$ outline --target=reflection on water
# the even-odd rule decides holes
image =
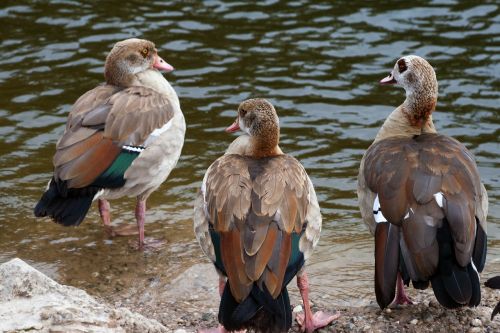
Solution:
[[[274,103],[279,113],[282,129],[281,148],[302,161],[316,186],[324,217],[322,240],[309,267],[315,290],[338,303],[357,303],[372,299],[372,239],[360,221],[355,192],[358,163],[385,117],[404,99],[403,90],[376,85],[401,55],[413,53],[426,57],[435,67],[440,85],[435,124],[442,132],[456,137],[475,153],[482,176],[490,196],[488,272],[500,271],[500,244],[499,129],[498,106],[500,82],[500,17],[497,3],[478,5],[475,1],[433,1],[429,4],[412,7],[410,2],[336,3],[303,0],[290,2],[266,1],[251,5],[240,2],[126,2],[116,6],[104,3],[92,4],[69,0],[25,5],[5,0],[0,6],[3,37],[0,43],[0,133],[3,142],[0,146],[0,204],[2,208],[0,243],[0,262],[18,255],[62,282],[85,288],[106,297],[149,279],[167,281],[193,263],[205,261],[194,239],[191,224],[192,202],[205,170],[234,137],[222,132],[232,121],[239,102],[249,97],[266,97]],[[188,125],[183,156],[167,182],[150,197],[146,235],[167,239],[167,245],[160,253],[140,253],[129,249],[126,239],[106,239],[94,208],[80,228],[63,228],[47,221],[35,222],[31,211],[50,175],[55,142],[62,133],[67,113],[76,98],[102,81],[103,61],[113,43],[133,35],[153,40],[163,57],[178,69],[167,76],[179,94]],[[132,199],[111,202],[115,223],[134,223]]]

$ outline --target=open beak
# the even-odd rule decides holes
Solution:
[[[233,133],[239,130],[240,130],[239,122],[239,118],[236,118],[236,119],[233,124],[226,128],[225,131],[228,133]]]
[[[379,83],[382,85],[388,85],[397,83],[397,82],[394,78],[392,73],[389,74],[389,75],[381,80],[380,81]]]
[[[153,67],[161,71],[170,72],[174,70],[174,67],[169,64],[165,61],[157,54],[155,54],[154,59]]]

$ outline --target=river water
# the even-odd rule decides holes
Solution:
[[[338,304],[363,304],[373,299],[373,242],[366,228],[360,221],[355,190],[359,160],[385,118],[405,97],[400,88],[378,86],[377,81],[386,76],[399,56],[413,53],[427,58],[436,69],[440,95],[434,118],[438,130],[460,140],[475,154],[490,200],[487,276],[500,271],[500,199],[499,166],[500,12],[498,3],[472,1],[388,2],[272,1],[262,1],[257,4],[227,1],[139,1],[90,3],[68,0],[23,4],[17,1],[2,1],[0,8],[2,35],[0,42],[0,209],[0,263],[19,256],[61,282],[79,287],[106,298],[122,289],[157,278],[165,283],[195,263],[206,262],[194,238],[192,227],[192,203],[205,171],[214,159],[222,154],[234,137],[223,131],[234,119],[239,102],[250,97],[266,97],[277,107],[281,126],[281,148],[304,164],[316,187],[324,218],[322,239],[308,266],[314,291]],[[126,238],[108,239],[104,233],[95,206],[80,228],[65,228],[46,220],[36,221],[31,212],[51,175],[51,159],[72,103],[83,93],[103,81],[102,71],[106,54],[116,41],[135,36],[154,41],[162,57],[177,69],[166,76],[178,93],[188,126],[183,154],[171,177],[148,200],[146,235],[166,240],[166,245],[158,252],[138,252],[131,249]],[[134,223],[134,199],[112,201],[113,223]]]

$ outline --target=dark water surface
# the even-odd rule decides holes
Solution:
[[[499,103],[500,99],[500,12],[498,4],[473,1],[432,1],[416,5],[412,2],[325,2],[304,0],[291,2],[265,1],[253,6],[239,2],[205,1],[146,2],[142,1],[115,2],[36,1],[27,6],[17,1],[2,1],[0,5],[1,38],[0,43],[0,209],[0,263],[16,256],[28,261],[61,282],[85,288],[92,293],[107,297],[125,288],[141,285],[158,278],[167,281],[194,263],[205,262],[192,232],[192,202],[205,170],[227,147],[234,138],[222,130],[234,120],[238,103],[249,97],[264,96],[277,106],[282,128],[281,145],[284,150],[302,161],[316,186],[324,218],[324,229],[321,240],[309,267],[313,289],[336,303],[361,304],[373,299],[372,290],[373,261],[371,236],[360,220],[355,191],[359,160],[385,118],[405,97],[402,89],[380,86],[376,83],[389,72],[398,57],[413,53],[427,58],[436,69],[440,95],[434,119],[439,130],[462,141],[475,155],[490,198],[488,275],[500,271]],[[80,228],[64,228],[47,221],[35,221],[32,209],[51,175],[51,159],[72,103],[83,93],[103,81],[102,73],[105,56],[115,42],[133,35],[155,41],[161,56],[178,69],[166,76],[178,92],[188,126],[183,154],[177,167],[163,186],[150,197],[146,235],[164,239],[168,242],[160,252],[137,252],[129,248],[127,238],[107,239],[94,207]],[[133,212],[134,200],[112,201],[114,223],[135,223]]]

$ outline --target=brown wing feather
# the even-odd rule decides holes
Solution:
[[[67,180],[67,184],[68,188],[80,188],[90,184],[103,172],[109,167],[121,150],[121,148],[117,146],[109,139],[103,138],[101,133],[101,140],[77,158],[56,168],[54,172],[58,179]]]
[[[55,168],[57,168],[81,156],[86,152],[96,145],[98,142],[102,140],[102,132],[97,131],[93,131],[93,134],[86,138],[82,139],[75,143],[69,146],[65,147],[58,147],[58,148],[53,158],[53,164]]]
[[[254,282],[261,286],[265,285],[273,297],[277,297],[281,291],[284,277],[291,250],[291,233],[296,229],[302,231],[307,213],[309,188],[308,177],[300,163],[293,158],[285,155],[268,158],[257,159],[236,155],[225,155],[214,162],[207,171],[205,186],[205,201],[210,222],[221,236],[222,260],[227,273],[233,295],[239,302],[247,297]]]
[[[422,274],[427,276],[437,263],[429,261],[430,254],[438,250],[433,242],[436,228],[440,226],[440,222],[445,216],[449,224],[455,244],[456,257],[459,264],[465,267],[470,260],[473,247],[476,227],[475,216],[476,207],[480,205],[482,188],[477,167],[471,154],[461,143],[449,137],[435,134],[424,134],[414,138],[396,138],[379,141],[370,147],[364,157],[364,179],[370,191],[379,195],[382,213],[389,222],[400,225],[407,215],[409,223],[402,223],[408,250],[415,255],[415,264]],[[445,199],[443,209],[436,208],[434,193],[442,192]]]
[[[53,162],[55,168],[54,175],[56,179],[65,180],[68,188],[78,188],[88,186],[109,166],[120,152],[120,148],[109,139],[104,138],[102,134],[104,123],[99,125],[99,121],[104,119],[110,110],[109,100],[120,88],[108,85],[101,85],[87,92],[78,99],[73,106],[68,117],[65,132],[57,144]]]
[[[76,188],[88,186],[103,172],[109,167],[121,151],[122,144],[142,145],[151,132],[167,123],[173,116],[173,109],[168,99],[164,96],[150,89],[142,87],[132,87],[122,90],[112,85],[101,85],[81,96],[74,105],[68,118],[65,132],[57,144],[57,150],[53,159],[56,179],[67,180],[67,188]]]
[[[268,263],[267,268],[270,274],[267,275],[264,279],[267,288],[275,299],[279,294],[283,286],[282,286],[284,277],[291,252],[291,235],[282,231],[281,236],[282,238],[280,243],[275,245],[272,256]],[[278,255],[274,256],[276,252]]]
[[[88,126],[84,124],[86,118],[93,118],[89,123],[93,126],[99,125],[96,123],[97,118],[101,119],[106,117],[111,107],[108,103],[111,96],[117,92],[119,88],[109,85],[101,85],[87,92],[78,99],[72,107],[67,120],[65,132],[59,140],[57,144],[57,149],[63,149],[81,141],[85,140],[94,134],[98,129]],[[98,117],[97,114],[97,113],[105,115]]]
[[[112,85],[102,84],[91,90],[82,95],[73,105],[68,118],[67,125],[67,129],[75,124],[74,118],[78,116],[83,116],[98,108],[106,103],[112,95],[121,90],[121,88]]]
[[[260,245],[258,251],[254,255],[244,254],[245,260],[246,273],[249,278],[253,281],[258,281],[264,271],[264,270],[272,255],[274,246],[275,246],[278,229],[275,223],[268,223],[268,228],[265,228],[266,230],[265,238]]]
[[[235,229],[231,231],[221,232],[221,254],[224,265],[230,284],[230,288],[233,295],[237,301],[241,301],[246,298],[251,290],[252,283],[253,281],[246,275],[245,266],[242,255],[243,249],[240,237],[238,230]]]
[[[111,97],[109,102],[112,106],[106,121],[106,126],[104,136],[128,144],[139,145],[143,144],[152,131],[167,123],[174,115],[174,111],[173,106],[167,96],[157,93],[149,88],[141,87],[130,87],[115,94]]]

